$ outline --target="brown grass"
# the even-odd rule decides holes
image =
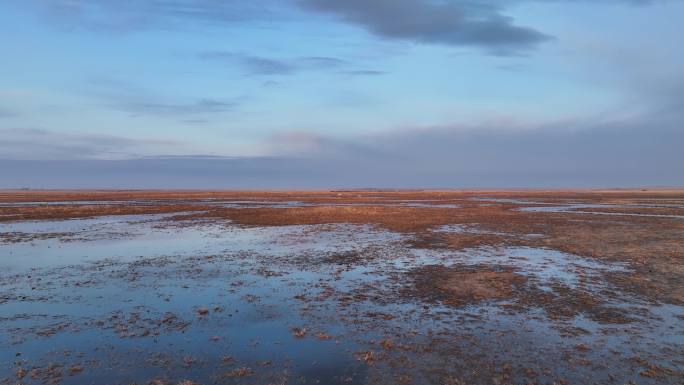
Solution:
[[[163,213],[179,213],[176,219],[202,218],[211,219],[227,219],[244,226],[267,226],[345,223],[368,224],[409,235],[413,240],[413,246],[464,249],[480,246],[515,245],[552,248],[578,255],[629,262],[638,273],[631,276],[616,275],[614,279],[633,290],[650,294],[655,299],[684,304],[684,220],[668,218],[600,215],[573,213],[536,213],[516,211],[525,204],[474,201],[472,197],[488,197],[512,199],[525,199],[556,204],[565,202],[604,203],[631,205],[662,203],[684,205],[684,190],[667,190],[600,190],[442,191],[7,191],[0,191],[0,202],[65,201],[129,201],[136,204],[124,204],[12,207],[0,207],[0,221],[33,219],[37,220],[75,218],[104,215]],[[201,200],[207,199],[269,201],[298,201],[316,206],[283,208],[262,207],[256,208],[219,208]],[[614,209],[599,209],[605,212],[680,215],[683,208],[640,209],[636,208]],[[433,232],[436,226],[455,224],[477,227],[481,232],[448,234]],[[405,206],[406,200],[416,200],[426,204],[458,204],[459,208]]]

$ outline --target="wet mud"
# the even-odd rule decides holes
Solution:
[[[340,191],[320,192],[4,191],[0,195],[0,384],[587,384],[684,384],[684,219],[684,192],[675,190],[617,191]]]

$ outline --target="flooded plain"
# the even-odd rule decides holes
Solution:
[[[684,384],[684,222],[680,219],[684,193],[638,194],[558,194],[487,196],[449,192],[338,192],[263,194],[252,193],[190,194],[172,197],[106,193],[29,194],[5,193],[0,215],[0,384],[487,384],[584,384],[589,383]],[[655,198],[666,202],[653,207],[647,202]],[[581,212],[598,209],[603,215]]]

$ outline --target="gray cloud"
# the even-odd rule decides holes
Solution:
[[[389,0],[301,0],[300,4],[311,10],[333,14],[345,21],[362,27],[374,34],[382,37],[440,44],[482,46],[498,53],[502,53],[531,48],[550,37],[534,29],[514,25],[512,19],[503,15],[501,10],[495,2],[469,1]]]
[[[0,152],[6,160],[0,161],[0,187],[30,186],[34,187],[199,188],[322,188],[347,187],[605,187],[684,186],[684,152],[680,150],[684,140],[682,98],[684,94],[684,83],[674,81],[667,87],[655,87],[654,94],[648,94],[648,111],[640,115],[630,114],[623,118],[579,119],[548,124],[517,124],[514,130],[505,125],[449,126],[409,129],[343,139],[301,130],[279,133],[266,143],[274,158],[174,157],[116,160],[93,160],[93,158],[128,158],[136,152],[149,154],[150,147],[172,150],[176,143],[134,140],[127,138],[87,134],[59,134],[42,130],[0,130]]]
[[[5,118],[12,118],[17,117],[20,115],[18,113],[13,110],[6,108],[0,106],[0,119]]]
[[[281,61],[261,57],[251,56],[243,56],[238,59],[244,67],[252,74],[265,75],[287,75],[295,72],[295,67],[291,64]]]
[[[304,57],[297,59],[303,67],[323,69],[337,68],[349,66],[352,64],[345,60],[337,58],[332,57],[312,56],[309,57]]]
[[[593,123],[579,121],[563,122],[553,126],[529,127],[523,131],[512,131],[504,127],[475,127],[468,129],[450,127],[416,130],[345,140],[322,137],[315,141],[309,138],[308,146],[311,150],[312,166],[301,170],[302,175],[324,175],[301,181],[302,176],[292,176],[296,182],[321,187],[333,186],[348,187],[368,186],[425,187],[610,187],[620,186],[635,187],[647,185],[684,186],[684,154],[681,150],[684,134],[680,127],[684,117],[680,110],[661,111],[633,119]]]
[[[190,103],[166,103],[138,101],[118,101],[114,108],[129,112],[135,116],[150,115],[168,117],[175,117],[185,115],[200,115],[226,112],[231,111],[237,106],[237,102],[229,102],[212,99],[200,99]]]
[[[344,74],[354,76],[378,76],[387,74],[387,72],[386,71],[374,70],[354,70],[350,71],[346,71],[342,73]]]
[[[16,128],[14,129],[0,129],[0,150],[1,158],[21,160],[21,159],[40,160],[78,159],[135,157],[144,152],[149,151],[150,147],[161,147],[170,150],[175,149],[178,143],[169,140],[135,139],[119,136],[85,133],[59,133],[47,130],[31,128]]]
[[[276,75],[280,76],[293,75],[301,72],[310,71],[331,71],[342,75],[357,76],[376,76],[385,74],[386,72],[377,70],[357,69],[353,69],[354,64],[345,60],[333,57],[316,56],[279,59],[256,56],[239,53],[223,51],[211,51],[198,54],[201,59],[223,63],[231,65],[237,65],[243,68],[249,75],[270,76]]]
[[[158,27],[187,27],[188,20],[201,23],[213,23],[221,25],[246,22],[271,20],[279,14],[282,19],[281,2],[276,0],[243,1],[239,0],[54,0],[46,2],[41,0],[27,0],[26,4],[38,7],[43,15],[69,29],[82,28],[102,32],[127,32]]]
[[[298,0],[298,4],[306,9],[333,15],[346,22],[363,28],[374,35],[390,39],[457,46],[473,46],[485,48],[491,53],[501,55],[518,54],[522,51],[528,50],[553,37],[530,27],[516,25],[513,19],[505,14],[506,8],[516,3],[533,2],[590,2],[586,0],[393,0]],[[658,0],[597,0],[606,3],[623,3],[635,5],[650,4]]]
[[[20,187],[47,188],[58,186],[69,186],[73,188],[91,188],[96,185],[105,188],[162,188],[166,187],[211,188],[236,188],[240,186],[249,186],[253,188],[283,187],[297,183],[296,175],[307,166],[308,160],[273,158],[253,158],[166,157],[125,160],[75,160],[42,161],[30,160],[0,160],[0,188]],[[314,179],[319,175],[311,175]]]
[[[240,103],[239,98],[223,99],[208,97],[198,98],[190,101],[184,100],[178,101],[151,91],[132,83],[108,77],[97,77],[88,79],[86,93],[104,101],[108,107],[117,110],[127,112],[135,116],[152,116],[174,118],[183,118],[182,122],[201,119],[206,120],[202,116],[233,111]]]
[[[511,17],[506,15],[506,8],[516,3],[533,2],[575,2],[588,0],[353,0],[258,0],[254,1],[232,0],[58,0],[49,1],[27,0],[19,3],[38,8],[43,15],[69,29],[84,29],[107,32],[127,32],[152,28],[187,28],[196,23],[222,25],[231,25],[237,23],[269,23],[288,20],[297,14],[293,12],[294,5],[298,5],[300,9],[337,16],[342,21],[359,26],[380,37],[426,43],[482,47],[495,54],[511,54],[530,49],[552,37],[531,27],[516,25]],[[658,0],[597,0],[605,3],[648,4]],[[282,68],[272,67],[265,63],[265,71],[287,71]]]
[[[328,70],[333,70],[349,66],[352,64],[340,58],[316,56],[279,59],[256,56],[239,53],[223,51],[211,51],[198,54],[201,59],[225,63],[232,65],[238,65],[245,69],[250,75],[290,75],[299,72],[305,71]]]
[[[57,161],[45,162],[8,160],[0,161],[0,187],[30,186],[35,187],[114,188],[283,188],[388,187],[418,188],[501,187],[605,187],[684,186],[684,154],[681,150],[684,134],[680,126],[682,115],[678,112],[672,116],[654,114],[624,121],[617,120],[602,123],[566,122],[551,126],[529,127],[523,131],[512,131],[502,127],[447,127],[413,130],[355,138],[341,139],[302,132],[283,133],[272,140],[271,144],[281,155],[264,158],[178,157],[113,160]]]

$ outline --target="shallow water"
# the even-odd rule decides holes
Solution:
[[[439,261],[443,266],[457,265],[461,266],[476,265],[484,265],[507,266],[522,272],[536,280],[538,285],[543,288],[547,287],[554,282],[559,282],[571,287],[576,287],[581,283],[587,285],[605,272],[629,272],[630,269],[627,264],[615,263],[603,263],[594,259],[586,258],[550,249],[525,247],[485,248],[470,249],[466,252],[459,252],[445,253],[444,251],[426,250],[419,250],[425,260]]]
[[[110,200],[104,200],[100,201],[94,200],[57,201],[43,202],[38,201],[16,202],[0,202],[0,207],[15,208],[21,208],[47,206],[93,206],[126,205],[144,206],[175,205],[179,204],[226,208],[282,208],[305,207],[328,206],[376,206],[399,207],[434,208],[459,208],[460,206],[456,204],[433,199],[429,200],[416,199],[414,200],[407,199],[389,200],[390,203],[366,202],[368,203],[338,203],[333,201],[325,202],[286,201],[276,200],[244,200],[210,199],[188,200],[189,201],[175,200],[172,201],[166,200],[143,199],[145,200],[128,200],[124,201]]]
[[[670,199],[663,199],[666,203],[660,202],[659,198],[647,198],[639,199],[637,203],[623,204],[597,203],[587,203],[580,199],[562,199],[563,204],[559,205],[559,200],[555,199],[548,201],[543,201],[531,199],[499,198],[477,197],[469,199],[473,201],[484,202],[505,203],[523,205],[541,205],[559,207],[574,206],[570,209],[577,208],[684,208],[684,204],[678,203],[669,203]],[[659,203],[642,203],[652,201]]]
[[[566,203],[558,204],[558,201],[551,202],[547,202],[524,199],[498,198],[471,198],[471,200],[483,202],[505,203],[523,205],[529,206],[527,207],[516,208],[517,211],[528,212],[553,213],[567,213],[597,215],[624,216],[655,218],[661,218],[684,219],[684,215],[657,214],[611,212],[592,211],[592,209],[639,209],[668,208],[683,209],[684,205],[678,204],[659,203],[651,204],[644,203],[630,204],[585,203],[575,200],[566,200]]]
[[[619,205],[578,204],[574,205],[555,206],[531,207],[520,208],[519,211],[530,212],[563,213],[583,214],[594,215],[625,216],[655,218],[661,218],[684,219],[684,215],[656,214],[629,213],[615,212],[611,212],[591,211],[586,209],[607,208],[649,208],[645,207],[628,205]]]
[[[0,363],[0,378],[15,378],[18,369],[45,368],[51,363],[64,367],[25,376],[24,383],[40,383],[59,372],[60,383],[144,383],[157,377],[177,382],[186,378],[201,383],[340,383],[444,383],[454,378],[473,383],[490,383],[499,376],[509,376],[517,383],[532,378],[545,383],[564,378],[572,383],[605,382],[611,374],[623,382],[656,383],[661,380],[640,376],[634,356],[671,369],[683,348],[682,306],[652,304],[626,294],[607,295],[614,288],[602,278],[606,272],[629,273],[629,265],[601,262],[548,249],[522,248],[481,248],[458,252],[408,248],[409,237],[368,226],[350,224],[306,226],[239,227],[227,221],[168,221],[168,215],[106,216],[79,220],[17,222],[0,225],[0,232],[17,232],[40,235],[26,241],[0,243]],[[633,323],[614,325],[598,321],[584,313],[553,319],[544,307],[533,305],[511,307],[511,301],[488,301],[456,307],[403,294],[415,269],[434,264],[457,268],[508,267],[527,277],[530,288],[551,292],[561,287],[579,292],[594,291],[608,307],[622,307],[636,314]],[[588,350],[574,348],[581,343],[589,346]],[[83,368],[69,376],[69,368]]]

